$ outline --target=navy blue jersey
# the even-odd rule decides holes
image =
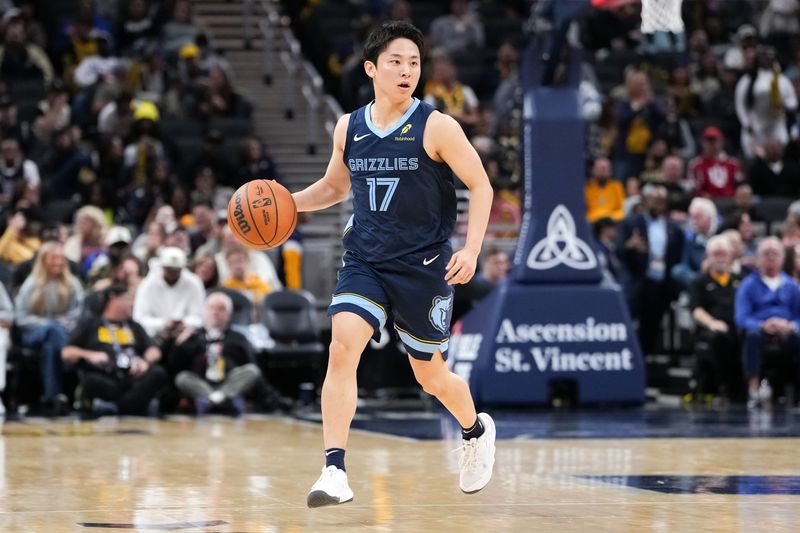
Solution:
[[[437,246],[447,242],[452,233],[456,219],[456,201],[452,173],[447,165],[430,159],[423,146],[423,135],[427,119],[435,108],[415,98],[413,103],[404,116],[384,132],[377,129],[370,119],[370,104],[353,112],[350,117],[344,151],[344,163],[349,169],[353,199],[354,213],[346,228],[343,241],[345,249],[355,253],[369,262],[379,262],[393,259],[420,250]]]

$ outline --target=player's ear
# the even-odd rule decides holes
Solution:
[[[370,78],[374,78],[376,71],[376,65],[372,62],[368,60],[364,62],[364,69],[366,73]]]

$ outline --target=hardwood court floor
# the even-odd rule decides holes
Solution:
[[[216,418],[197,420],[104,419],[96,422],[46,421],[5,424],[0,442],[0,532],[185,531],[189,532],[444,531],[495,533],[509,531],[612,532],[797,531],[800,523],[800,497],[793,484],[781,495],[780,483],[800,477],[800,439],[600,439],[540,440],[518,439],[499,441],[495,475],[489,486],[477,495],[462,495],[457,486],[455,440],[420,441],[360,432],[352,434],[346,461],[356,501],[340,507],[309,510],[305,505],[306,493],[321,468],[321,429],[316,425],[287,419],[266,417],[235,420]],[[751,482],[773,494],[716,494],[726,479],[739,479],[740,488]],[[675,482],[695,493],[671,494],[658,489]]]

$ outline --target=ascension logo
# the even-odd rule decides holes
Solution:
[[[547,270],[562,264],[574,269],[583,270],[591,269],[597,266],[597,259],[590,246],[577,236],[574,219],[567,208],[563,204],[559,204],[550,215],[547,225],[547,235],[533,246],[526,262],[528,268],[539,270]]]

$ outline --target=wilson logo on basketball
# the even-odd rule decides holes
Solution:
[[[235,196],[235,208],[233,214],[236,221],[238,227],[242,233],[246,234],[251,231],[251,226],[245,218],[244,212],[242,207],[242,203],[241,194],[237,193]]]

